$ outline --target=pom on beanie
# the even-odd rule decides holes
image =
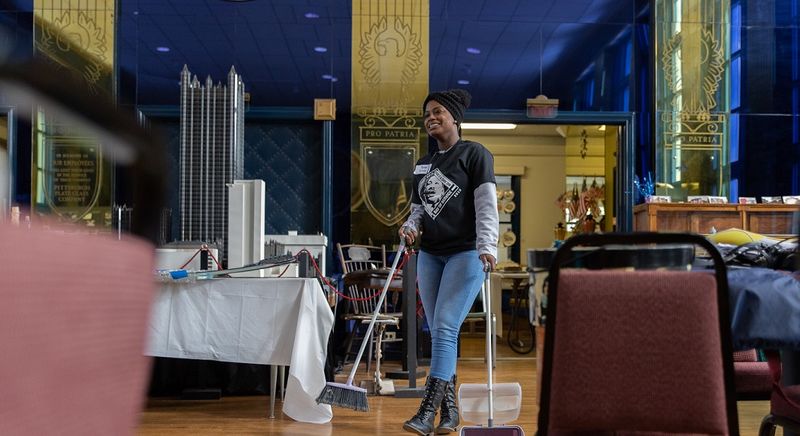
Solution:
[[[471,96],[468,91],[461,89],[453,89],[445,91],[433,92],[427,96],[423,103],[423,113],[428,102],[432,100],[438,102],[450,112],[456,122],[460,124],[463,120],[465,110],[469,107],[471,100]]]

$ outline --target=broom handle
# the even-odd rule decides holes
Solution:
[[[398,264],[400,258],[405,247],[405,240],[401,238],[401,242],[394,259],[389,273],[372,315],[371,320],[361,345],[346,383],[348,385],[352,385],[359,364],[366,346],[369,341],[379,313]]]
[[[488,372],[488,407],[489,411],[488,420],[488,427],[493,427],[493,362],[493,355],[492,342],[493,338],[492,323],[491,291],[490,282],[490,272],[491,270],[489,265],[484,265],[485,277],[484,287],[485,291],[484,295],[486,315],[486,356]]]

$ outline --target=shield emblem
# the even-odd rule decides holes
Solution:
[[[361,144],[361,188],[365,204],[370,213],[380,222],[387,226],[392,226],[404,219],[410,209],[413,175],[413,169],[417,159],[417,149],[416,144],[393,144],[389,145]]]
[[[100,145],[92,138],[71,136],[54,136],[46,137],[46,147],[43,179],[41,185],[48,205],[51,211],[60,217],[74,221],[80,220],[96,206],[101,190],[101,180],[104,163]]]

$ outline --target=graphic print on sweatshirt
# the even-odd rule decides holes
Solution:
[[[419,196],[426,212],[434,221],[450,199],[459,195],[462,190],[453,181],[448,178],[437,168],[424,176],[419,184]]]

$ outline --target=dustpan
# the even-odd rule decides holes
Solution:
[[[502,425],[517,419],[520,413],[522,394],[520,383],[493,383],[492,371],[494,363],[492,318],[489,270],[487,267],[484,285],[482,290],[486,320],[486,344],[487,384],[472,384],[464,383],[460,385],[458,394],[461,413],[463,420],[481,425],[461,427],[460,436],[525,436],[521,427]]]

